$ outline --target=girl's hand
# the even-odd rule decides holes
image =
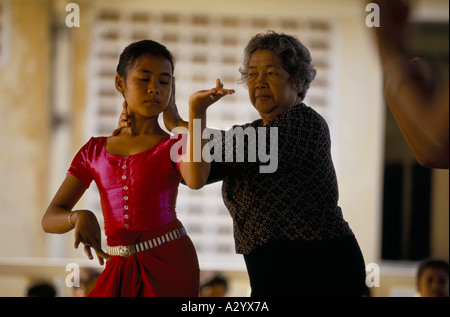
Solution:
[[[123,128],[127,128],[131,127],[131,118],[129,114],[128,113],[128,106],[126,101],[124,101],[123,104],[123,109],[119,118],[119,120],[117,128],[113,131],[112,136],[116,136],[120,134],[120,133]]]
[[[190,110],[194,113],[204,113],[208,107],[222,98],[227,95],[232,95],[235,91],[232,89],[224,89],[220,79],[217,79],[216,83],[216,87],[208,90],[202,90],[195,93],[190,97],[189,102]]]
[[[98,221],[96,217],[91,211],[87,210],[78,210],[71,219],[74,221],[75,225],[75,238],[74,247],[77,249],[80,243],[84,244],[84,252],[91,261],[93,257],[91,250],[92,247],[97,255],[100,265],[104,265],[104,260],[111,260],[110,256],[103,251],[101,247],[101,232],[100,227]]]

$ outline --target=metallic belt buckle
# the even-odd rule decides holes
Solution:
[[[119,255],[123,257],[128,257],[134,254],[135,253],[135,249],[133,245],[129,246],[119,246]]]

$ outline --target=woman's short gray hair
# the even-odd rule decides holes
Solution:
[[[313,81],[316,75],[316,71],[312,64],[312,59],[309,51],[296,37],[272,31],[258,34],[251,39],[244,51],[244,57],[243,66],[239,70],[241,74],[240,83],[247,84],[248,80],[248,68],[250,59],[253,53],[257,50],[269,50],[275,53],[281,58],[284,67],[291,77],[293,82],[294,88],[297,89],[303,85],[303,90],[298,94],[302,99],[304,99],[312,81]]]

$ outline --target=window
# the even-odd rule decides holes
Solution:
[[[424,168],[417,164],[404,164],[398,163],[386,165],[385,170],[384,197],[383,205],[382,258],[388,260],[407,260],[418,261],[430,256],[430,223],[431,173],[430,169]]]
[[[177,104],[182,117],[187,118],[187,102],[190,95],[197,90],[213,87],[217,78],[221,78],[225,86],[236,88],[236,94],[223,100],[208,113],[208,126],[222,129],[257,119],[258,115],[249,102],[246,88],[236,84],[240,74],[238,70],[241,65],[243,50],[250,38],[257,33],[272,29],[295,35],[310,49],[318,73],[305,101],[323,115],[328,122],[332,136],[336,133],[336,105],[331,97],[335,90],[333,77],[335,73],[334,64],[331,58],[334,54],[335,44],[332,39],[336,27],[330,19],[298,18],[298,15],[269,18],[263,16],[247,17],[205,14],[199,13],[192,15],[183,13],[183,11],[164,10],[163,6],[157,9],[134,8],[129,6],[111,7],[100,7],[95,11],[90,61],[88,112],[89,135],[109,135],[116,125],[121,108],[122,101],[114,86],[115,69],[122,49],[131,42],[147,38],[163,43],[174,55],[176,61],[175,74],[177,82]],[[221,196],[221,183],[217,183],[205,187],[197,192],[180,185],[177,207],[178,216],[186,227],[196,247],[202,268],[215,270],[244,269],[242,257],[235,255],[231,218],[223,203]],[[98,194],[93,192],[90,202],[101,218]]]

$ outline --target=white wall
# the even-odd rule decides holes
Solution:
[[[48,154],[50,98],[48,94],[52,88],[49,77],[40,77],[40,73],[49,74],[51,54],[51,1],[41,1],[23,0],[13,2],[11,44],[13,48],[8,63],[0,65],[1,92],[0,107],[1,118],[6,118],[7,132],[2,134],[1,144],[12,147],[14,152],[0,152],[1,175],[0,208],[0,296],[22,296],[29,279],[25,276],[37,277],[31,272],[48,272],[48,267],[58,276],[65,275],[64,266],[46,258],[50,251],[40,228],[40,220],[47,203],[47,179],[50,169],[42,159]],[[181,10],[185,13],[212,10],[241,16],[260,15],[275,15],[288,11],[299,16],[329,16],[337,26],[335,42],[337,46],[333,60],[337,69],[334,78],[337,84],[334,93],[337,110],[334,114],[337,132],[333,138],[333,152],[340,190],[340,203],[345,217],[356,234],[367,262],[380,263],[380,237],[384,123],[384,105],[382,93],[382,75],[371,32],[365,25],[365,2],[358,0],[320,0],[310,1],[288,0],[279,1],[249,0],[208,1],[196,0],[182,1],[190,5],[180,7],[180,0],[150,1],[127,1],[127,6],[135,3]],[[74,97],[74,149],[84,142],[84,113],[86,109],[86,93],[84,83],[88,46],[78,38],[74,59],[78,63],[73,66],[78,70]],[[421,8],[416,15],[422,19],[448,19],[448,1],[434,0],[430,1],[417,1]],[[433,245],[438,251],[449,247],[442,239],[448,238],[448,229],[441,217],[433,219],[435,224],[442,232],[433,236]],[[439,203],[434,210],[443,209],[448,223],[448,173],[437,176],[439,184],[447,182],[447,191],[437,194]],[[89,20],[89,11],[96,2],[80,0],[82,24]],[[388,275],[399,276],[407,275],[407,285],[411,287],[413,280],[411,267],[407,267],[406,271],[390,270]],[[80,263],[84,263],[84,254],[68,250],[68,257],[80,257]],[[72,247],[71,234],[63,238],[68,248]],[[235,273],[236,277],[238,286],[245,278]],[[120,4],[124,1],[99,1],[108,4]],[[243,291],[235,296],[247,296],[245,288],[239,287]],[[31,54],[36,47],[40,47],[38,56]],[[30,256],[36,258],[36,264],[28,260]],[[24,86],[19,78],[23,78],[28,85]],[[77,30],[89,35],[88,30]],[[40,23],[33,22],[33,15]]]

